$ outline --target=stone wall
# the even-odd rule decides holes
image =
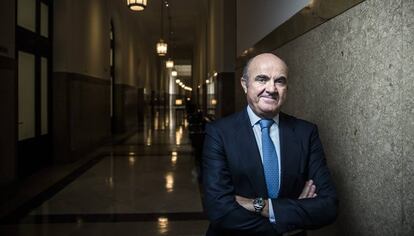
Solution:
[[[289,96],[283,111],[311,121],[318,125],[328,162],[338,189],[340,200],[340,213],[337,222],[333,225],[310,234],[318,235],[414,235],[413,223],[414,195],[413,182],[414,164],[413,160],[414,108],[413,98],[414,90],[414,2],[410,0],[395,0],[391,1],[367,0],[279,48],[275,52],[286,61],[290,69],[289,76]]]

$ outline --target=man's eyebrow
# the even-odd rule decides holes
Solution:
[[[286,76],[282,75],[280,76],[275,78],[275,79],[279,79],[286,80]]]
[[[257,75],[255,78],[258,79],[270,79],[270,77],[266,75],[262,74]]]

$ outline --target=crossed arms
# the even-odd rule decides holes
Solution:
[[[301,188],[303,191],[294,197],[282,197],[275,199],[271,199],[274,213],[276,217],[276,223],[274,224],[269,221],[268,216],[269,209],[266,207],[261,214],[254,213],[251,196],[249,198],[241,193],[237,193],[233,184],[233,178],[228,158],[226,154],[225,146],[226,138],[216,127],[209,125],[206,128],[206,133],[203,156],[203,180],[205,200],[204,202],[207,213],[213,228],[223,231],[249,233],[265,235],[270,235],[279,234],[299,229],[315,229],[331,223],[335,220],[336,216],[337,203],[336,192],[331,180],[324,156],[322,146],[318,134],[316,126],[310,131],[306,157],[308,160],[308,181]]]

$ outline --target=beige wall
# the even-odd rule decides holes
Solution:
[[[235,68],[236,32],[236,1],[232,0],[223,1],[219,0],[209,0],[208,29],[207,53],[208,63],[208,71],[211,75],[215,72],[233,72]]]
[[[207,77],[207,35],[207,13],[197,18],[196,27],[194,48],[193,49],[194,53],[193,54],[192,70],[193,78],[193,93],[197,94],[197,90],[199,95],[197,102],[200,105],[202,105],[202,99],[201,88],[197,88],[203,84]],[[202,5],[207,8],[206,2],[202,2],[206,5]]]
[[[60,0],[54,2],[54,68],[54,72],[68,72],[82,74],[103,79],[109,79],[109,18],[106,1],[96,0],[85,1],[77,0]]]
[[[156,89],[156,85],[153,81],[156,76],[156,72],[155,67],[157,62],[155,55],[152,50],[153,46],[146,41],[145,33],[137,17],[136,13],[129,11],[124,1],[104,0],[91,0],[87,1],[77,0],[60,0],[54,2],[54,22],[55,26],[54,31],[54,72],[66,72],[77,73],[103,79],[109,79],[109,37],[110,21],[113,21],[115,33],[115,69],[116,83],[148,88],[149,90]]]

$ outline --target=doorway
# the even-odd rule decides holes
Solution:
[[[52,10],[51,1],[47,0],[16,0],[16,7],[17,11],[16,18],[16,48],[17,72],[18,128],[18,150],[17,171],[19,178],[28,176],[50,163],[52,159],[51,130],[50,122],[51,94],[51,85],[50,81],[52,56],[51,22]]]

